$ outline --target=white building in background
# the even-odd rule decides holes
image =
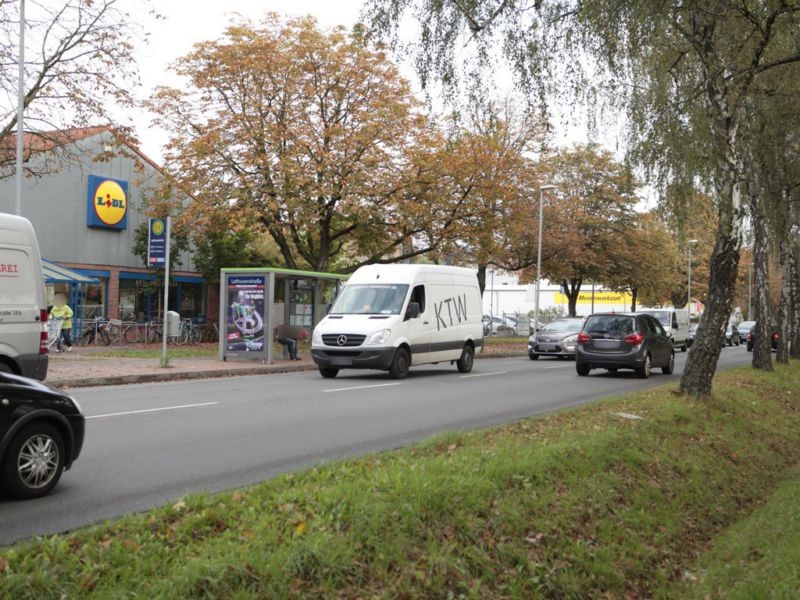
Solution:
[[[500,272],[487,271],[486,285],[483,295],[483,314],[488,315],[519,314],[532,314],[535,306],[535,284],[520,284],[516,275]],[[603,289],[598,285],[593,287],[591,283],[585,283],[581,289],[576,307],[576,311],[579,316],[584,316],[594,312],[624,312],[630,310],[631,300],[630,294],[624,294]],[[561,292],[560,285],[543,279],[540,283],[539,302],[540,311],[553,307],[562,307],[564,315],[568,314],[568,297]]]

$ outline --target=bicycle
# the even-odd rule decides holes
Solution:
[[[87,320],[87,324],[82,333],[74,339],[74,344],[79,345],[88,345],[96,342],[98,335],[98,329],[100,325],[104,320],[101,316]]]

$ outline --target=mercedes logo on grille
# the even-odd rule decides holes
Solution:
[[[345,345],[347,341],[347,337],[344,335],[339,335],[337,338],[337,345],[341,346]]]

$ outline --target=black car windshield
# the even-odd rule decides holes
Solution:
[[[555,332],[579,332],[582,325],[582,321],[578,319],[573,320],[558,320],[550,322],[541,328],[540,331]]]
[[[403,284],[351,284],[345,286],[336,300],[329,314],[380,314],[385,315],[400,314],[406,297],[409,285]]]

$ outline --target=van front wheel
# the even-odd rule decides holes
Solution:
[[[463,348],[461,357],[456,362],[457,367],[459,372],[464,373],[468,373],[472,371],[474,360],[474,350],[468,343]]]
[[[323,378],[335,378],[339,371],[339,368],[324,367],[320,367],[319,370]]]
[[[389,370],[391,377],[395,379],[402,379],[406,377],[408,373],[410,364],[410,356],[408,352],[405,348],[398,348],[395,355]]]

